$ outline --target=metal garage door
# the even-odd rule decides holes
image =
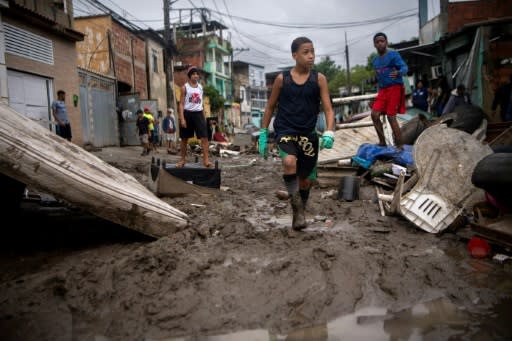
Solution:
[[[36,121],[44,127],[49,129],[54,130],[51,124],[51,117],[50,104],[51,98],[52,80],[46,78],[24,73],[11,70],[7,70],[8,84],[9,106],[15,110]]]
[[[115,80],[106,76],[95,74],[79,68],[80,90],[80,106],[82,114],[82,127],[84,143],[97,147],[115,146],[119,146],[119,133],[118,120],[115,103]]]

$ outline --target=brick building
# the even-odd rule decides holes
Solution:
[[[148,94],[147,85],[148,81],[146,69],[146,42],[138,33],[127,27],[109,15],[92,16],[75,18],[75,27],[85,35],[84,41],[77,44],[78,58],[78,66],[116,78],[118,91],[119,94],[137,94],[141,98],[147,98]]]

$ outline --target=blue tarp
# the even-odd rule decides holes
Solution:
[[[391,162],[405,167],[414,166],[414,162],[412,154],[413,145],[404,145],[402,150],[392,146],[381,146],[374,144],[365,143],[360,146],[357,151],[356,156],[352,157],[352,163],[358,166],[360,166],[366,169],[370,168],[377,159]]]

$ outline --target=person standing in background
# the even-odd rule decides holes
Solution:
[[[143,111],[139,109],[137,112],[137,116],[136,127],[141,145],[143,149],[141,155],[142,156],[148,155],[150,151],[149,146],[149,123],[150,123],[149,119],[145,116]]]
[[[471,100],[469,96],[466,92],[466,88],[463,84],[459,84],[456,89],[453,90],[450,97],[448,101],[444,107],[442,115],[448,114],[452,112],[457,106],[465,103],[471,104]]]
[[[157,147],[161,146],[160,129],[160,121],[162,117],[162,112],[158,110],[156,118],[155,116],[154,119],[154,126],[152,138],[153,140],[153,144],[155,147],[155,151],[157,151]]]
[[[443,74],[439,78],[438,82],[437,95],[437,100],[436,105],[437,115],[440,116],[443,114],[444,108],[448,101],[450,97],[450,87],[446,78]]]
[[[418,80],[416,84],[416,87],[412,95],[412,99],[413,107],[417,108],[423,111],[428,112],[429,94],[428,89],[424,88],[422,80]]]
[[[402,77],[407,75],[408,68],[398,52],[393,50],[388,49],[388,42],[387,37],[384,33],[380,32],[373,36],[374,45],[378,54],[372,61],[378,82],[378,93],[373,105],[371,115],[373,123],[379,139],[379,145],[386,146],[383,127],[380,116],[385,114],[393,132],[394,143],[397,148],[402,148],[401,133],[396,115],[405,113],[406,108],[405,101],[405,91],[404,82]]]
[[[438,115],[436,106],[437,100],[437,90],[438,89],[429,87],[428,89],[429,93],[429,98],[428,102],[429,106],[429,111],[432,116],[433,114],[433,117],[437,117]]]
[[[149,150],[153,150],[156,151],[156,145],[153,144],[154,124],[154,118],[149,107],[145,106],[147,107],[144,107],[143,115],[149,120],[149,143],[148,141]]]
[[[500,106],[500,116],[503,122],[512,121],[512,75],[511,73],[509,82],[503,85],[496,89],[494,98],[492,104],[491,108],[494,115],[498,106]]]
[[[68,114],[65,102],[65,91],[59,90],[57,93],[57,100],[53,101],[52,106],[52,113],[54,118],[57,123],[56,128],[56,134],[63,138],[68,139],[66,140],[71,141],[72,136],[70,123]]]
[[[167,153],[170,154],[176,154],[176,126],[174,116],[174,111],[172,108],[168,108],[167,112],[167,116],[163,120],[162,125],[162,129],[164,133],[164,138],[166,143]]]

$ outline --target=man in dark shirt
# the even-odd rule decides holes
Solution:
[[[150,122],[148,118],[145,116],[143,111],[139,109],[137,112],[137,118],[136,125],[139,137],[139,139],[143,148],[143,153],[142,151],[141,156],[148,155],[150,150],[149,149],[149,126]]]
[[[443,110],[443,115],[451,113],[457,106],[462,104],[467,103],[471,104],[471,100],[469,96],[466,92],[466,89],[464,84],[459,84],[455,90],[453,90],[447,103]]]
[[[417,108],[426,112],[428,111],[428,104],[429,94],[427,89],[423,87],[423,83],[420,79],[416,84],[416,88],[413,93],[412,98],[413,105],[416,109]]]
[[[499,104],[500,108],[500,116],[503,121],[512,121],[512,75],[511,73],[509,83],[503,85],[496,89],[494,99],[492,105],[492,109],[494,115]]]

